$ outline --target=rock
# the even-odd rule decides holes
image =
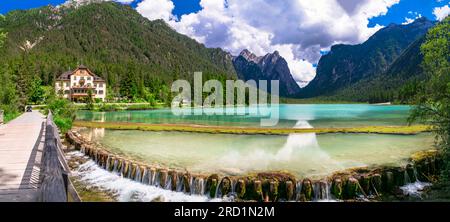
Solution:
[[[311,180],[309,179],[304,179],[302,183],[302,188],[301,193],[303,194],[306,201],[312,201],[314,196],[313,185]]]
[[[337,199],[342,199],[343,195],[343,184],[341,178],[335,178],[333,181],[331,188],[331,192],[333,196]]]
[[[209,192],[210,198],[214,198],[216,197],[217,183],[217,179],[213,178],[215,179],[211,179],[209,187]]]
[[[171,180],[170,188],[172,191],[176,191],[177,189],[178,178],[177,173],[176,171],[170,171],[169,173]]]
[[[349,177],[346,183],[344,195],[346,199],[353,199],[357,197],[359,188],[359,184],[358,180],[353,177]]]
[[[218,185],[219,178],[217,174],[212,174],[207,178],[205,190],[207,193],[208,191],[211,198],[215,198],[216,196],[216,192]]]
[[[373,176],[372,174],[371,181],[372,189],[373,189],[376,195],[380,195],[382,191],[382,178],[380,174],[374,174]]]
[[[137,167],[138,167],[137,164],[133,163],[131,165],[131,170],[129,170],[128,178],[135,180],[133,179],[135,179]]]
[[[189,193],[191,193],[190,182],[190,180],[191,176],[187,173],[183,175],[183,182],[184,192]]]
[[[286,181],[286,197],[288,201],[290,201],[294,199],[295,191],[294,183],[291,181]]]
[[[231,178],[225,177],[224,177],[221,182],[220,185],[220,189],[222,197],[223,196],[227,196],[229,192],[230,193],[232,188],[231,185],[232,187],[232,183],[230,179]]]
[[[124,160],[123,159],[119,159],[118,161],[117,172],[122,172],[124,167]]]
[[[278,188],[279,184],[278,181],[274,180],[269,182],[269,190],[268,195],[270,200],[275,201],[277,201],[278,197]]]
[[[395,186],[394,175],[391,171],[386,171],[383,175],[383,177],[384,191],[389,193],[393,191]]]
[[[413,166],[411,164],[407,164],[406,167],[407,178],[409,183],[415,182],[416,180],[415,172],[413,171],[415,171]]]
[[[242,179],[238,179],[238,181],[237,181],[235,190],[236,194],[239,199],[243,199],[246,193],[246,185],[244,180]]]
[[[406,170],[402,168],[396,168],[398,169],[394,170],[394,177],[395,185],[397,186],[401,186],[405,185],[405,178]]]
[[[130,163],[128,161],[124,161],[123,165],[122,174],[123,176],[127,178],[128,175],[130,170],[129,167],[130,169]]]
[[[361,175],[359,181],[359,183],[361,187],[366,195],[370,194],[370,177],[367,175]]]
[[[116,161],[116,157],[114,156],[112,156],[110,157],[109,166],[107,170],[111,172],[114,170],[114,165]]]
[[[253,185],[254,193],[254,200],[262,201],[264,199],[263,196],[262,184],[260,180],[255,180],[253,183],[254,187]]]

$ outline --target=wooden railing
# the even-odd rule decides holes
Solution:
[[[69,178],[70,170],[65,158],[63,150],[62,151],[63,145],[60,138],[59,131],[53,120],[53,114],[49,111],[45,127],[45,142],[41,166],[41,181],[40,196],[39,200],[43,202],[67,202],[68,200],[76,202],[81,201]]]

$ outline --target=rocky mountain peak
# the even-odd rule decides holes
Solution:
[[[240,54],[240,56],[244,57],[246,60],[250,62],[250,61],[256,63],[257,65],[260,61],[261,57],[256,56],[255,54],[251,52],[247,49],[244,49]]]

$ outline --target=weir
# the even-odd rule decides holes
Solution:
[[[426,182],[429,178],[437,173],[442,164],[442,159],[438,151],[427,151],[416,157],[411,158],[411,163],[403,167],[384,167],[372,169],[362,168],[352,169],[336,173],[320,180],[312,180],[307,178],[299,179],[287,173],[272,172],[246,176],[224,176],[213,174],[209,176],[203,175],[197,175],[165,168],[159,168],[124,159],[119,156],[110,153],[100,148],[95,144],[85,140],[81,135],[71,130],[67,135],[67,141],[73,144],[75,148],[92,159],[102,168],[112,173],[119,174],[128,179],[145,184],[192,195],[202,195],[212,198],[218,198],[229,197],[234,199],[264,201],[315,201],[348,200],[363,197],[378,196],[383,194],[396,192],[400,187],[412,182],[421,181]]]

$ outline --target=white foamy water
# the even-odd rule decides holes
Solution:
[[[147,185],[124,178],[117,174],[109,172],[101,168],[93,161],[89,160],[83,164],[81,164],[77,170],[73,172],[76,176],[79,176],[80,180],[90,186],[92,186],[104,191],[111,192],[119,202],[149,202],[153,201],[166,202],[205,202],[232,201],[228,199],[210,199],[205,196],[195,195],[190,195],[180,192],[176,192],[159,188],[153,186]],[[81,153],[77,153],[71,152],[72,156],[80,156]]]
[[[407,195],[419,197],[424,189],[425,188],[432,185],[431,183],[416,181],[417,182],[407,184],[403,186],[400,187],[400,188],[406,196]]]

